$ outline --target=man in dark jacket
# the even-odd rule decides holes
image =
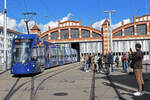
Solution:
[[[113,66],[113,61],[114,57],[112,53],[113,52],[109,52],[108,57],[109,68],[111,68],[111,72],[113,72],[114,71]]]
[[[133,59],[132,57],[133,68],[137,83],[138,83],[138,91],[133,94],[136,96],[140,96],[144,94],[143,90],[144,92],[144,83],[142,75],[142,67],[143,53],[141,50],[141,46],[138,42],[135,46],[136,50],[136,52],[132,54],[133,56],[132,55]]]
[[[115,59],[117,69],[118,67],[119,69],[119,58],[118,53]]]

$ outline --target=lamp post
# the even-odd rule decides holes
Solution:
[[[112,38],[112,34],[111,21],[111,13],[117,12],[115,11],[117,10],[112,10],[110,11],[104,11],[104,13],[109,13],[110,26],[110,40],[111,44],[110,42],[111,48],[111,53],[113,50],[113,45]]]

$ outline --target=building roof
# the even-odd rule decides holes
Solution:
[[[36,24],[30,29],[32,30],[36,30],[40,31],[40,30]]]
[[[102,25],[107,25],[107,22],[109,26],[110,23],[106,18],[104,22]]]
[[[23,34],[23,33],[15,31],[16,30],[8,29],[7,27],[7,31],[10,32],[18,34]],[[4,27],[0,26],[0,30],[3,30],[3,28]]]

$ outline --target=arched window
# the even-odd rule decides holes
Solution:
[[[52,32],[51,35],[51,39],[58,39],[58,31],[54,31],[56,32]]]
[[[64,29],[62,30],[61,31],[61,39],[68,39],[69,37],[69,33],[68,29]]]
[[[79,29],[75,28],[71,29],[71,38],[79,38]]]
[[[92,37],[101,37],[101,34],[99,34],[95,32],[93,32],[92,35]]]
[[[142,25],[137,25],[136,28],[136,34],[139,35],[143,35],[147,34],[147,28],[146,24],[140,24]]]
[[[90,36],[90,32],[91,31],[87,30],[82,29],[82,38],[89,38]]]
[[[134,26],[130,27],[124,29],[124,34],[125,36],[130,35],[134,35],[134,27],[132,27]]]
[[[41,38],[44,40],[48,40],[48,35],[45,36]]]
[[[122,36],[122,30],[119,31],[113,34],[113,36]]]

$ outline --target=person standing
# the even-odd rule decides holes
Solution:
[[[133,95],[138,96],[140,96],[144,94],[143,90],[144,92],[144,83],[142,75],[142,67],[143,53],[141,50],[141,44],[137,43],[135,46],[136,50],[136,52],[132,54],[132,58],[133,68],[137,83],[138,83],[138,91],[134,93],[133,94]]]
[[[95,54],[94,59],[94,64],[96,72],[99,72],[98,61],[99,58],[97,54]]]
[[[111,72],[112,72],[114,71],[113,64],[114,59],[113,61],[114,57],[112,53],[113,52],[109,52],[108,57],[109,68],[111,68]]]
[[[107,74],[111,73],[110,72],[109,67],[109,56],[108,52],[106,52],[103,57],[104,65],[107,70]]]
[[[99,71],[97,72],[101,71],[102,65],[103,67],[102,60],[102,55],[99,55],[98,63]]]
[[[94,54],[95,55],[91,56],[91,62],[92,70],[95,71],[95,68],[94,59],[96,55]]]
[[[124,72],[124,53],[121,58],[122,65],[122,69]]]
[[[124,55],[124,72],[126,73],[127,72],[128,64],[128,57],[126,52]]]
[[[86,72],[89,72],[90,65],[91,63],[91,59],[90,54],[88,54],[86,62]]]
[[[118,67],[119,69],[119,58],[118,53],[115,59],[117,69]]]

